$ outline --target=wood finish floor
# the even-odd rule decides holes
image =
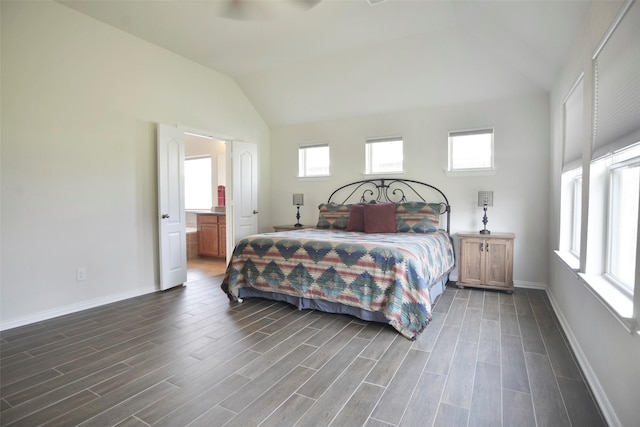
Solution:
[[[220,270],[203,266],[190,270],[188,286],[131,299],[0,333],[1,426],[187,426],[328,426],[591,426],[605,425],[543,291],[516,289],[514,295],[449,287],[434,308],[434,320],[414,343],[384,325],[363,322],[348,316],[296,310],[286,304],[257,300],[231,305],[219,287],[221,276],[210,276]]]

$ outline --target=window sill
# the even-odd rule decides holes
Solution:
[[[638,330],[636,320],[633,313],[633,299],[627,295],[623,293],[614,285],[603,276],[579,273],[579,259],[569,252],[554,250],[559,259],[571,270],[577,278],[607,309],[621,324],[629,333],[640,335],[640,330]]]
[[[497,174],[495,168],[490,170],[463,170],[455,171],[443,170],[444,174],[449,177],[464,177],[487,176],[492,176]]]
[[[368,179],[374,178],[378,176],[386,177],[387,176],[401,176],[405,175],[403,171],[399,171],[397,172],[384,172],[366,173],[362,173],[362,176]]]
[[[567,251],[561,251],[557,250],[553,252],[572,270],[577,273],[580,267],[580,261],[578,257]]]
[[[630,333],[636,333],[636,323],[633,312],[633,299],[623,293],[615,286],[605,278],[599,275],[591,275],[580,273],[578,275],[589,291],[601,301],[605,306],[624,327]]]
[[[315,181],[326,181],[330,179],[332,177],[329,175],[323,175],[321,176],[315,176],[303,177],[297,176],[296,179],[303,182],[308,181],[308,182]]]

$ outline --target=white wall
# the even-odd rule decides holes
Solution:
[[[301,223],[316,224],[318,216],[317,205],[325,201],[333,190],[346,183],[364,178],[364,143],[366,137],[402,135],[404,142],[405,172],[403,177],[427,182],[441,189],[448,196],[452,209],[451,233],[481,229],[482,209],[477,207],[477,190],[494,190],[494,207],[488,210],[488,228],[493,232],[512,232],[516,233],[514,276],[517,285],[542,286],[548,282],[548,259],[546,255],[548,230],[549,124],[548,95],[542,93],[523,97],[499,100],[478,104],[419,110],[314,123],[271,129],[271,166],[273,187],[271,193],[274,224],[293,224],[295,220],[295,209],[292,205],[292,192],[305,193],[305,204],[301,209]],[[446,176],[448,131],[470,129],[487,126],[495,127],[495,162],[497,170],[493,176]],[[298,144],[329,141],[331,154],[331,175],[329,179],[307,181],[296,179]]]
[[[563,113],[562,102],[581,71],[585,72],[584,84],[588,89],[593,87],[591,56],[623,4],[619,2],[593,2],[590,13],[572,51],[556,81],[550,97],[551,121],[551,160],[550,247],[546,252],[550,257],[550,272],[549,291],[552,302],[582,367],[610,425],[615,426],[637,426],[640,419],[640,406],[637,401],[640,396],[640,337],[629,334],[612,314],[576,275],[552,251],[558,249],[560,214],[560,182],[562,157]],[[590,144],[588,137],[583,143],[588,157]]]
[[[3,329],[98,304],[156,290],[158,285],[156,166],[155,132],[157,122],[204,130],[258,144],[260,160],[260,184],[263,195],[269,187],[269,129],[232,79],[76,12],[56,2],[10,2],[2,1],[2,153],[1,158],[2,206],[1,325]],[[269,224],[269,197],[261,197],[262,228]],[[87,268],[87,281],[76,283],[76,267]]]

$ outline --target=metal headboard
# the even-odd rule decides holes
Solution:
[[[420,181],[397,178],[378,178],[358,181],[353,182],[342,186],[335,190],[329,197],[327,203],[331,202],[340,204],[351,203],[368,203],[373,201],[380,202],[393,202],[398,203],[410,201],[419,201],[437,204],[440,208],[438,214],[442,215],[446,214],[447,223],[446,228],[448,234],[450,231],[450,207],[449,202],[446,196],[441,190],[434,186]],[[434,192],[439,195],[437,200],[432,200],[425,198],[430,194],[434,195]]]

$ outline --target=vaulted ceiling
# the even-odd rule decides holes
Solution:
[[[276,10],[274,16],[253,15],[242,17],[229,13],[231,7],[277,7],[296,0],[113,1],[60,1],[67,6],[234,78],[268,124],[272,127],[330,119],[488,100],[550,90],[556,75],[586,16],[590,0],[526,0],[476,1],[388,0],[372,5],[366,0],[313,0],[305,10]]]

